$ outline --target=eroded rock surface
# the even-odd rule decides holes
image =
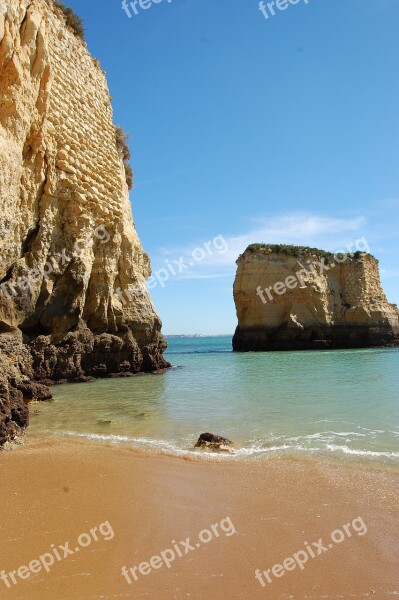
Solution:
[[[133,222],[123,159],[116,146],[111,102],[105,76],[83,42],[66,25],[62,13],[47,0],[0,0],[0,398],[0,443],[12,438],[28,421],[23,401],[47,394],[41,387],[32,388],[30,381],[47,382],[65,380],[82,381],[91,377],[159,370],[168,366],[163,357],[166,344],[161,333],[161,325],[145,286],[150,270],[149,258],[143,250]]]
[[[266,245],[255,245],[249,247],[237,260],[238,267],[234,287],[234,296],[237,312],[238,324],[233,341],[234,351],[245,351],[318,349],[390,346],[399,344],[399,312],[397,306],[388,302],[380,283],[378,261],[371,255],[361,252],[351,255],[335,257],[321,250],[293,248],[288,254],[282,247],[277,251]]]

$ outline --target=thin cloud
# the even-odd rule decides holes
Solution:
[[[394,209],[399,208],[399,198],[390,198],[392,199],[383,200],[383,201],[379,203],[379,208]]]
[[[165,266],[165,259],[174,259],[185,258],[185,264],[190,264],[190,268],[178,275],[173,279],[213,279],[230,277],[235,274],[237,256],[243,253],[247,246],[253,243],[284,244],[291,244],[318,247],[327,250],[334,251],[345,249],[347,245],[353,243],[362,236],[366,237],[364,232],[366,221],[365,217],[343,218],[326,217],[300,212],[282,215],[258,218],[253,222],[255,226],[242,234],[234,235],[228,235],[224,232],[214,232],[213,236],[188,246],[164,248],[160,249],[157,257],[153,261],[154,271]],[[205,248],[206,242],[210,242],[211,254],[207,252],[206,256],[200,261],[192,261],[193,251],[197,248]],[[211,243],[217,238],[223,238],[225,244],[224,251],[220,252],[220,246]]]
[[[217,273],[200,274],[188,271],[175,278],[180,281],[191,280],[206,280],[226,278],[230,278],[232,273],[230,272],[232,271]]]

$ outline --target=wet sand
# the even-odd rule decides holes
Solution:
[[[213,462],[139,453],[128,448],[73,441],[33,440],[12,450],[0,453],[1,484],[0,493],[0,571],[14,572],[15,585],[9,575],[0,580],[0,597],[12,600],[100,600],[115,599],[189,600],[252,599],[392,598],[399,594],[399,567],[398,550],[399,528],[399,476],[393,472],[333,465],[312,460],[277,459],[258,462],[231,461]],[[308,559],[301,570],[298,563],[305,560],[303,553],[288,561],[299,550],[308,552]],[[260,577],[265,587],[255,577],[255,569],[268,573]],[[331,533],[338,529],[344,533],[334,535],[341,543],[332,542]],[[53,561],[47,573],[42,563]],[[125,578],[120,572],[123,566],[127,566]],[[316,556],[311,557],[304,542]],[[41,563],[35,560],[48,554]],[[170,558],[170,569],[165,563]]]

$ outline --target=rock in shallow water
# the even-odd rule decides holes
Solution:
[[[214,452],[224,452],[233,454],[234,450],[230,446],[234,443],[228,439],[221,436],[209,433],[204,433],[200,435],[200,436],[194,448],[199,448],[207,450]]]

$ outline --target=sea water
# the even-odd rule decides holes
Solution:
[[[231,336],[170,338],[166,357],[174,367],[162,375],[151,374],[124,379],[103,379],[91,383],[54,386],[54,402],[32,405],[29,436],[43,435],[81,437],[126,444],[151,450],[179,454],[191,454],[200,432],[210,432],[226,436],[234,442],[236,453],[233,459],[267,458],[290,455],[324,455],[341,461],[358,460],[399,467],[399,349],[371,349],[250,353],[232,353]]]

